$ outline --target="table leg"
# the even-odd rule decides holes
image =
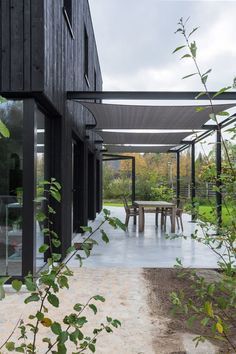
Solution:
[[[174,207],[172,207],[172,211],[171,222],[171,233],[175,233],[175,226],[176,212],[176,208]]]
[[[139,232],[143,232],[144,230],[144,209],[143,207],[139,207]]]

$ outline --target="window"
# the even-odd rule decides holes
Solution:
[[[90,86],[89,81],[88,74],[89,76],[89,49],[88,36],[87,31],[85,25],[84,28],[84,74],[87,85]]]
[[[64,8],[67,14],[68,18],[68,19],[70,22],[71,25],[72,23],[72,0],[64,0]]]
[[[64,4],[63,9],[65,19],[69,29],[71,35],[74,40],[74,34],[72,28],[72,0],[64,0]]]
[[[0,105],[0,116],[9,129],[11,134],[10,139],[1,139],[0,150],[0,237],[0,276],[10,275],[19,276],[22,274],[22,245],[23,199],[23,126],[23,101],[13,101],[9,100]]]

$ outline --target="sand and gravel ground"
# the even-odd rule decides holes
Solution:
[[[211,354],[219,352],[212,343],[208,342],[195,350],[192,340],[194,333],[189,332],[181,322],[169,317],[169,306],[168,293],[172,288],[175,277],[175,270],[161,269],[147,269],[137,268],[133,269],[121,268],[101,268],[97,269],[91,268],[74,269],[75,275],[70,285],[70,290],[62,291],[60,297],[61,305],[59,310],[50,307],[51,317],[56,320],[71,312],[74,304],[78,302],[85,303],[89,297],[99,293],[106,298],[105,303],[98,303],[99,310],[96,316],[88,312],[89,322],[86,326],[86,332],[91,334],[91,330],[109,316],[119,319],[122,323],[122,327],[118,329],[112,334],[102,334],[97,344],[96,354],[182,354],[186,353],[193,354]],[[21,315],[26,318],[36,304],[23,305],[23,300],[27,293],[15,294],[9,293],[5,300],[0,302],[0,339],[1,343],[6,338],[17,320]],[[42,328],[43,335],[50,333],[47,328]],[[44,347],[40,347],[39,353],[45,353]],[[73,348],[69,347],[69,354],[73,353]]]

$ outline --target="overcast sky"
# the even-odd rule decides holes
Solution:
[[[202,70],[213,69],[209,79],[209,89],[216,90],[224,86],[232,84],[233,79],[236,75],[236,22],[235,18],[236,10],[236,1],[195,1],[145,0],[89,0],[100,61],[103,77],[103,90],[202,90],[197,77],[181,81],[182,77],[194,71],[193,63],[189,60],[179,61],[179,54],[173,55],[172,50],[183,43],[183,38],[178,34],[174,34],[180,17],[186,18],[190,15],[189,28],[200,26],[193,38],[197,41],[198,51],[198,59]]]

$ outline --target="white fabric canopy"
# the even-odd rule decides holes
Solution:
[[[117,130],[119,129],[126,130],[134,129],[139,130],[160,130],[164,129],[169,130],[200,130],[209,119],[209,115],[211,112],[211,107],[208,105],[204,105],[204,110],[197,112],[195,106],[153,106],[125,105],[109,104],[86,102],[79,102],[92,113],[91,121],[87,124],[94,124],[94,119],[96,124],[95,130],[103,139],[104,144],[107,144],[106,148],[111,152],[163,152],[167,151],[172,147],[168,144],[175,146],[183,144],[182,140],[190,135],[191,132],[160,133],[148,132],[150,133],[128,132],[109,132],[101,131],[110,129]],[[234,104],[219,104],[214,106],[216,114],[234,106]],[[157,147],[147,146],[149,144],[166,144],[166,147],[161,146]],[[123,144],[142,144],[145,146],[126,146]]]

